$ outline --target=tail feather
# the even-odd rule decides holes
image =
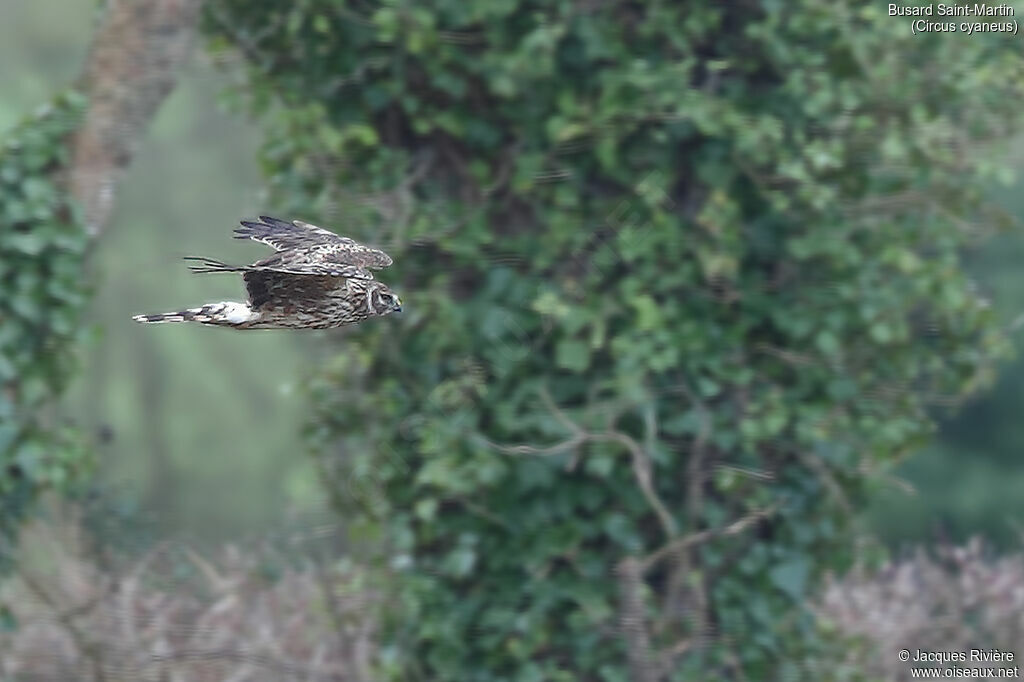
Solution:
[[[247,303],[231,302],[207,303],[200,307],[174,312],[155,314],[142,314],[133,316],[133,320],[142,323],[195,322],[206,324],[230,326],[238,326],[255,321],[259,316]]]

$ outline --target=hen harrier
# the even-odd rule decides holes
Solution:
[[[249,298],[248,302],[218,302],[176,312],[133,316],[134,320],[144,323],[189,322],[232,327],[237,329],[278,328],[333,328],[402,310],[401,301],[387,286],[374,280],[370,270],[388,267],[394,261],[385,253],[299,220],[289,222],[261,215],[260,221],[241,221],[242,227],[235,230],[235,237],[251,239],[274,247],[276,254],[247,266],[234,266],[205,258],[186,258],[201,263],[190,268],[196,273],[242,272]]]

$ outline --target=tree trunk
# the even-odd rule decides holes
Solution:
[[[78,83],[79,90],[88,97],[89,103],[83,122],[70,141],[71,169],[67,180],[70,191],[83,208],[86,228],[92,237],[98,236],[110,220],[117,181],[130,163],[143,133],[161,104],[174,87],[180,67],[187,59],[195,32],[202,0],[108,0]]]
[[[616,570],[619,587],[619,626],[627,647],[627,658],[631,679],[635,682],[657,682],[660,678],[652,653],[650,641],[646,626],[646,617],[643,596],[643,581],[640,561],[632,556],[620,560]]]

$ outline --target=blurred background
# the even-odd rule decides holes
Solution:
[[[312,422],[308,384],[332,369],[334,354],[348,339],[327,333],[265,332],[244,334],[192,325],[141,326],[130,315],[240,297],[242,283],[232,276],[193,276],[180,257],[201,254],[231,262],[260,256],[262,247],[229,239],[237,219],[291,210],[268,191],[261,124],[227,101],[241,77],[239,64],[219,57],[201,40],[181,69],[175,87],[154,117],[118,190],[112,220],[87,260],[93,291],[87,307],[85,334],[76,351],[81,368],[60,400],[59,417],[78,427],[96,456],[87,494],[98,500],[127,567],[140,558],[174,568],[131,586],[155,595],[138,612],[144,623],[161,619],[156,601],[195,589],[198,596],[165,618],[197,629],[235,628],[227,663],[212,673],[188,672],[181,679],[378,679],[357,644],[370,636],[367,629],[317,651],[326,663],[313,672],[258,658],[259,637],[238,634],[238,623],[292,600],[289,612],[295,623],[319,611],[334,615],[312,618],[309,632],[355,632],[348,622],[366,606],[355,596],[374,591],[333,536],[338,521],[306,437]],[[994,381],[960,405],[929,408],[938,426],[933,439],[900,455],[899,462],[869,484],[853,523],[870,541],[870,555],[891,561],[889,579],[872,581],[863,576],[819,591],[820,609],[854,635],[883,637],[862,613],[842,615],[853,594],[872,594],[879,605],[922,604],[906,590],[955,590],[956,567],[974,561],[994,585],[1022,584],[1018,555],[1024,524],[1024,419],[1024,359],[1016,352],[1002,360]],[[0,0],[0,131],[11,129],[79,74],[100,12],[91,2]],[[962,251],[964,266],[1016,348],[1024,331],[1024,232],[1009,228]],[[34,590],[33,607],[7,607],[9,635],[0,656],[10,656],[7,680],[53,679],[32,672],[47,667],[23,638],[61,621],[60,599],[44,619],[46,586]],[[74,529],[78,504],[49,498],[43,516],[51,525],[32,523],[26,537],[35,561],[56,571],[100,571],[59,557],[65,547],[83,548],[91,542]],[[1007,186],[990,185],[988,199],[1018,220],[1024,219],[1024,183],[1017,179]],[[318,544],[303,558],[267,538],[329,537],[327,555]],[[201,605],[204,592],[219,599],[230,593],[235,601],[221,603],[232,624],[221,623]],[[904,628],[919,639],[899,644],[925,647],[928,618]],[[76,661],[74,637],[61,640],[59,658]],[[1004,627],[1014,614],[988,614],[990,628]],[[1024,139],[1005,139],[1015,158],[1024,158]],[[26,598],[23,586],[8,583],[7,600]],[[905,671],[874,670],[865,679],[889,679]],[[318,591],[327,570],[342,587]],[[628,679],[609,672],[603,677],[569,676],[564,679]],[[861,679],[833,671],[817,679]],[[523,674],[500,679],[553,679]],[[331,659],[358,661],[332,668]],[[302,638],[284,627],[277,636]],[[698,679],[691,670],[674,679]]]
[[[100,453],[97,475],[129,513],[160,533],[183,534],[195,540],[218,541],[264,530],[291,514],[307,513],[319,503],[311,463],[296,444],[303,408],[297,387],[319,342],[315,337],[271,331],[253,336],[244,344],[217,329],[160,328],[158,335],[130,320],[133,313],[238,297],[244,292],[240,281],[231,277],[194,278],[181,258],[189,254],[228,258],[258,258],[259,247],[230,239],[236,220],[265,210],[257,158],[258,134],[243,117],[228,115],[218,103],[229,81],[197,48],[182,71],[179,84],[158,113],[124,182],[124,189],[106,239],[98,243],[90,265],[96,289],[89,308],[89,339],[80,351],[83,373],[71,387],[62,409],[94,438]],[[4,3],[3,88],[9,94],[0,107],[0,123],[7,129],[48,100],[54,91],[77,76],[89,45],[98,9],[91,3]]]
[[[66,411],[102,441],[101,477],[124,496],[124,503],[172,531],[216,540],[261,530],[280,519],[282,510],[298,513],[317,508],[318,490],[310,462],[295,445],[304,403],[298,387],[323,336],[270,331],[239,339],[215,329],[179,327],[143,328],[129,320],[134,312],[239,296],[242,285],[230,277],[193,277],[178,257],[196,254],[222,258],[258,256],[259,247],[229,240],[236,220],[266,211],[257,159],[259,137],[254,125],[218,105],[229,79],[198,49],[143,142],[124,187],[114,220],[94,257],[97,291],[88,313],[95,331],[83,353],[84,375],[73,384],[66,402]],[[1024,444],[1024,425],[1018,417],[1024,383],[1024,361],[1016,358],[1003,367],[997,384],[971,400],[959,413],[939,412],[941,431],[921,456],[912,456],[894,472],[917,492],[895,485],[875,491],[868,515],[873,530],[893,546],[942,536],[961,541],[978,532],[1005,547],[1018,543],[1024,511],[1024,467],[1018,448]],[[10,127],[76,75],[92,36],[85,30],[97,12],[87,1],[66,6],[56,0],[28,3],[4,0],[0,75],[5,96],[0,105],[0,124]],[[1024,236],[1016,232],[998,235],[966,255],[969,269],[1008,325],[1024,312]],[[1024,216],[1024,184],[992,188],[994,199],[1016,216]],[[226,411],[221,405],[249,401]]]

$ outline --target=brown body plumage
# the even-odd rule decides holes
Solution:
[[[248,302],[220,302],[171,313],[134,316],[135,321],[150,323],[191,321],[240,329],[277,328],[301,328],[320,329],[336,327],[401,310],[401,302],[385,285],[374,280],[371,271],[392,264],[391,258],[383,252],[301,221],[287,222],[262,215],[259,222],[242,221],[242,227],[235,231],[236,237],[252,239],[272,246],[278,252],[249,266],[234,266],[208,259],[190,259],[202,263],[191,268],[196,272],[242,272],[249,297]]]

